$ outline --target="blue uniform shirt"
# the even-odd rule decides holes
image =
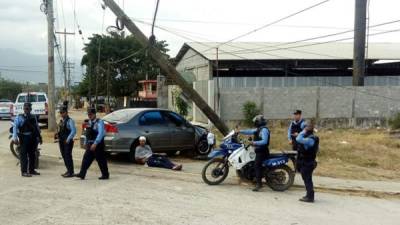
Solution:
[[[76,129],[74,120],[71,118],[70,117],[67,124],[67,128],[71,131],[68,137],[67,138],[67,143],[71,143],[69,142],[72,141],[76,134]]]
[[[13,130],[13,134],[12,137],[15,142],[18,138],[18,129],[24,124],[25,120],[24,115],[26,114],[19,114],[14,120]],[[38,125],[37,117],[34,115],[30,115],[33,116],[35,118],[37,126],[38,131],[40,132],[39,123]],[[29,132],[25,134],[30,136],[31,132]]]
[[[305,127],[305,122],[302,118],[301,120],[297,122],[295,121],[291,121],[291,122],[288,129],[288,139],[289,141],[292,140],[291,134],[291,130],[292,124],[293,123],[297,125],[299,123],[300,123],[300,127],[302,131]]]
[[[93,129],[97,131],[98,133],[96,139],[95,138],[94,144],[99,144],[105,136],[105,132],[104,121],[96,118],[95,121],[96,121],[94,127],[93,125]],[[90,128],[92,125],[92,124],[94,121],[89,120],[88,125]],[[91,143],[88,143],[86,139],[85,140],[85,144],[89,144]]]
[[[311,149],[314,145],[315,142],[314,139],[308,137],[304,137],[306,133],[306,131],[304,130],[297,136],[296,140],[297,142],[304,145],[305,150],[307,150]]]
[[[260,135],[261,140],[257,141],[255,141],[252,143],[256,146],[265,145],[269,144],[268,142],[268,138],[270,134],[269,133],[268,129],[264,128],[263,128],[260,133],[259,135]],[[258,129],[249,129],[247,130],[240,130],[239,133],[246,135],[254,135],[257,130]]]

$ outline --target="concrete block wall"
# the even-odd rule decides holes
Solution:
[[[275,120],[284,120],[290,118],[291,114],[294,109],[301,109],[305,118],[318,118],[324,123],[338,127],[340,123],[345,127],[358,125],[363,126],[384,125],[387,118],[400,111],[400,87],[396,86],[389,86],[383,87],[371,86],[369,87],[311,87],[263,88],[221,89],[221,97],[220,101],[221,107],[221,118],[226,121],[237,121],[245,119],[242,112],[243,104],[247,101],[253,101],[262,109],[263,113],[268,119]]]

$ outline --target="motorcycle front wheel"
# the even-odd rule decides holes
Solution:
[[[266,183],[272,190],[277,191],[284,191],[288,189],[292,186],[294,181],[295,173],[289,166],[285,165],[282,165],[277,167],[267,170],[265,174]]]
[[[10,141],[10,150],[11,152],[14,156],[15,157],[18,159],[19,159],[20,151],[20,146],[15,144],[13,141]]]
[[[224,181],[226,178],[229,172],[229,166],[225,159],[221,158],[214,158],[207,162],[202,171],[202,177],[203,181],[209,185],[217,185]]]

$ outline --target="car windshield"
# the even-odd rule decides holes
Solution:
[[[132,119],[138,112],[139,111],[133,110],[119,110],[114,112],[113,112],[103,117],[103,121],[104,120],[111,123],[125,123]]]
[[[12,102],[10,100],[4,99],[0,99],[0,102],[4,102],[2,103],[6,102],[7,103]]]

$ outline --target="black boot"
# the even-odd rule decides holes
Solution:
[[[252,189],[252,191],[257,192],[262,188],[262,185],[258,184],[255,186],[256,187]]]
[[[76,174],[73,176],[80,178],[82,180],[83,180],[86,178],[79,173],[77,174]]]
[[[298,200],[304,202],[313,203],[314,202],[314,198],[310,198],[310,197],[305,196],[301,198]]]
[[[109,179],[109,175],[103,175],[97,179],[101,180],[105,180]]]
[[[29,173],[32,175],[40,175],[40,173],[34,170]]]
[[[20,176],[25,177],[32,177],[32,175],[25,172],[24,172],[20,174],[22,175]]]

